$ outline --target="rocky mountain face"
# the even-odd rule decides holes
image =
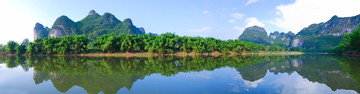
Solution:
[[[272,45],[286,46],[286,47],[290,45],[292,40],[293,39],[295,35],[294,33],[290,31],[287,33],[281,32],[280,34],[278,31],[274,31],[276,32],[270,33],[269,37],[272,39],[270,40]]]
[[[34,39],[40,38],[44,38],[48,36],[50,29],[48,27],[44,27],[42,24],[38,23],[37,22],[34,28]]]
[[[256,26],[251,26],[253,27],[249,27],[244,30],[243,34],[240,35],[238,39],[242,41],[244,41],[256,43],[267,45],[276,45],[285,46],[289,46],[291,41],[295,35],[295,34],[290,31],[291,32],[285,33],[280,33],[277,31],[273,32],[275,33],[270,33],[270,34],[268,37],[266,30],[264,28]]]
[[[66,16],[62,16],[58,18],[57,18],[51,29],[49,33],[49,37],[59,37],[67,35],[76,35],[76,33],[80,30],[78,29],[77,28],[75,22],[70,19]]]
[[[100,36],[104,34],[117,34],[115,35],[124,34],[145,34],[145,29],[141,27],[139,28],[135,26],[129,18],[125,19],[123,22],[119,20],[113,15],[110,13],[105,13],[102,15],[100,15],[93,10],[91,10],[85,18],[77,22],[75,22],[66,16],[61,16],[58,18],[56,20],[51,28],[52,29],[47,29],[42,25],[38,23],[35,26],[34,31],[34,35],[35,35],[34,39],[40,38],[51,37],[59,37],[69,35],[86,35],[91,39],[89,40],[93,40]]]
[[[285,33],[280,33],[277,31],[273,32],[275,33],[270,33],[269,37],[266,36],[266,32],[265,29],[256,26],[252,27],[246,28],[243,34],[239,36],[239,40],[247,41],[256,43],[260,43],[266,45],[277,45],[289,47],[298,47],[309,50],[310,51],[325,51],[330,49],[336,46],[342,41],[345,34],[345,33],[349,33],[353,32],[355,28],[358,28],[358,24],[360,23],[360,15],[356,15],[358,16],[350,17],[345,17],[341,18],[336,16],[333,16],[329,21],[317,24],[313,24],[303,29],[297,34],[296,35],[290,31],[291,32]]]
[[[356,15],[358,16],[350,17],[345,17],[341,18],[336,16],[334,16],[328,21],[324,23],[314,24],[310,25],[310,26],[303,29],[298,33],[292,41],[291,43],[291,47],[300,47],[306,49],[314,49],[312,50],[319,49],[327,49],[332,48],[338,45],[343,39],[344,34],[353,32],[354,30],[360,22],[360,15]]]

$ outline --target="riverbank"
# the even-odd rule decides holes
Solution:
[[[137,53],[95,53],[77,54],[52,54],[48,55],[44,54],[31,54],[33,55],[27,54],[23,54],[19,55],[15,54],[0,54],[0,56],[81,56],[100,57],[106,56],[119,57],[142,57],[161,56],[200,56],[211,56],[230,55],[292,55],[311,54],[329,54],[327,53],[309,53],[290,51],[262,51],[258,53],[227,53],[213,52],[199,53],[189,52],[191,53],[179,52],[172,54],[165,54],[149,53],[145,52]]]

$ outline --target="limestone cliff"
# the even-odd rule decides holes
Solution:
[[[68,35],[79,35],[83,34],[88,36],[87,37],[92,41],[96,39],[96,38],[104,34],[117,34],[115,35],[122,34],[145,34],[145,29],[141,27],[142,28],[137,28],[133,23],[130,18],[125,19],[124,22],[121,21],[116,18],[113,14],[109,13],[105,13],[102,15],[100,15],[93,10],[91,10],[85,18],[77,22],[75,22],[66,16],[64,15],[57,18],[52,27],[47,29],[42,25],[38,23],[36,25],[34,29],[34,38],[56,37],[60,37]]]
[[[306,49],[328,49],[334,47],[339,44],[342,40],[345,33],[351,33],[355,29],[360,22],[360,15],[355,16],[351,17],[337,17],[335,14],[329,21],[317,24],[313,24],[301,30],[295,37],[292,41],[291,46],[292,47],[300,47]]]
[[[44,27],[42,24],[38,23],[36,23],[34,29],[34,40],[38,38],[44,38],[48,36],[49,32],[50,29],[48,27]]]

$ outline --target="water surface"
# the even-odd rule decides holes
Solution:
[[[357,57],[352,57],[321,55],[296,55],[294,56],[230,56],[208,57],[199,56],[197,57],[162,57],[140,58],[99,57],[24,57],[20,56],[16,57],[8,57],[4,56],[0,57],[0,90],[1,94],[44,94],[69,93],[73,94],[92,93],[102,93],[109,94],[120,93],[143,94],[155,93],[172,94],[188,94],[192,93],[201,94],[250,93],[273,94],[271,93],[294,94],[357,94],[360,90],[360,59]]]

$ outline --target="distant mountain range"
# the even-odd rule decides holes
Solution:
[[[357,25],[360,23],[360,15],[356,15],[358,16],[339,18],[341,17],[334,16],[328,21],[324,23],[325,22],[310,25],[310,26],[303,29],[298,33],[296,35],[290,31],[291,32],[285,33],[280,33],[276,31],[268,36],[264,28],[256,26],[246,28],[243,33],[243,34],[240,35],[238,39],[241,40],[250,42],[259,43],[266,45],[277,45],[289,47],[299,47],[310,50],[316,51],[327,50],[336,46],[342,41],[345,34],[346,33],[350,33],[354,31],[354,29],[358,27]]]
[[[141,27],[139,28],[134,25],[133,26],[132,20],[128,18],[123,21],[118,20],[115,16],[109,13],[106,13],[102,15],[100,15],[93,10],[91,10],[87,16],[81,20],[77,22],[75,22],[64,15],[57,18],[51,28],[45,27],[41,24],[40,23],[36,23],[34,30],[34,39],[40,38],[51,37],[59,37],[69,35],[86,35],[92,40],[104,34],[117,34],[115,35],[122,34],[145,34],[145,30]]]
[[[334,15],[329,21],[311,25],[303,29],[298,33],[296,35],[290,31],[291,32],[285,33],[280,33],[277,31],[268,35],[264,28],[256,26],[246,28],[243,33],[239,36],[239,40],[257,43],[267,45],[276,45],[289,47],[299,47],[310,50],[326,50],[334,47],[340,43],[343,39],[345,33],[349,33],[353,32],[356,27],[357,29],[357,24],[360,23],[360,15],[356,15],[358,16],[340,18]],[[105,13],[102,15],[100,15],[93,10],[91,10],[86,17],[79,21],[75,22],[64,15],[57,18],[51,28],[45,27],[40,23],[36,23],[34,29],[34,39],[40,38],[51,37],[60,37],[68,35],[86,35],[92,42],[98,37],[104,34],[113,34],[117,35],[122,34],[145,34],[145,30],[141,27],[139,28],[133,25],[132,21],[128,18],[122,21],[118,20],[115,16],[109,13]]]

